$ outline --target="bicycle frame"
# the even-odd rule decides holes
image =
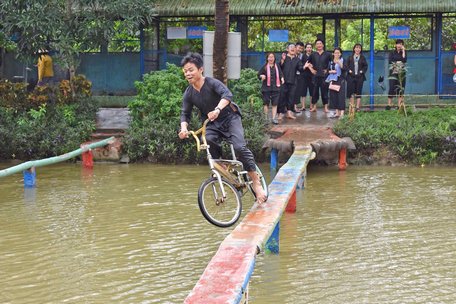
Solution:
[[[226,195],[223,185],[222,187],[222,176],[229,182],[233,184],[238,189],[246,187],[246,183],[241,179],[241,175],[247,173],[247,172],[243,170],[243,164],[236,159],[233,146],[231,144],[231,150],[233,158],[232,160],[224,159],[213,159],[210,153],[209,148],[210,147],[207,143],[206,138],[206,125],[211,120],[207,119],[204,122],[202,127],[196,131],[188,131],[194,137],[197,144],[197,151],[206,150],[208,163],[211,170],[216,177],[220,185],[224,199]],[[242,168],[237,174],[231,173],[236,168]],[[202,145],[198,136],[200,133],[203,144]],[[229,165],[225,168],[222,164],[226,164],[225,163]],[[237,180],[235,177],[236,174]]]

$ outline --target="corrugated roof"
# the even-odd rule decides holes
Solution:
[[[445,13],[452,12],[456,12],[456,0],[298,0],[296,5],[286,5],[283,0],[230,0],[230,15],[246,15],[253,16],[276,15],[310,15],[352,13],[427,13],[440,12]],[[155,8],[151,13],[155,16],[209,16],[215,14],[215,0],[155,0]]]

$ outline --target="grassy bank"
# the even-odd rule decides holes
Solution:
[[[345,119],[338,122],[334,127],[334,132],[340,137],[351,137],[356,144],[357,150],[348,155],[352,162],[360,164],[383,163],[389,163],[400,162],[418,165],[423,164],[456,164],[456,108],[438,108],[409,112],[407,117],[396,111],[359,112],[354,120]]]

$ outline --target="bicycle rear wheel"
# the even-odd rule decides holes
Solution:
[[[198,201],[199,207],[204,217],[211,223],[219,227],[228,227],[236,223],[240,216],[242,209],[242,205],[239,193],[233,185],[222,178],[222,185],[226,194],[226,198],[223,198],[222,192],[218,178],[212,177],[203,182],[200,187],[198,193]]]

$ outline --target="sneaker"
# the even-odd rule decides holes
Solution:
[[[385,108],[385,110],[391,110],[391,106],[387,105]]]
[[[272,123],[275,125],[279,124],[279,123],[278,119],[274,118],[273,120],[272,118]]]

